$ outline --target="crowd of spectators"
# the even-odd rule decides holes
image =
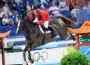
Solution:
[[[39,9],[44,9],[48,8],[51,12],[49,13],[50,15],[61,14],[65,16],[69,18],[71,18],[71,19],[76,21],[76,11],[79,10],[79,7],[77,2],[71,10],[68,4],[67,6],[66,0],[0,0],[0,29],[1,27],[1,23],[3,27],[8,26],[11,28],[13,27],[11,26],[15,26],[15,28],[16,28],[19,18],[22,16],[23,12],[26,12],[26,16],[29,17],[31,10],[33,5],[39,5]],[[83,8],[81,9],[89,9],[90,7],[90,2],[86,2]],[[68,15],[64,15],[65,13],[62,12],[66,12],[66,11],[69,13],[66,13]]]

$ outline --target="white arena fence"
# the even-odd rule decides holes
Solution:
[[[34,65],[58,65],[60,61],[61,58],[66,54],[67,54],[67,48],[68,44],[75,44],[76,42],[77,41],[70,40],[64,41],[66,40],[60,41],[60,38],[57,36],[54,40],[54,41],[42,46],[38,47],[33,50],[32,50],[31,54],[33,59],[34,59],[35,63],[34,61]],[[17,65],[22,64],[23,65],[24,63],[23,57],[22,54],[23,49],[25,46],[26,42],[24,36],[19,36],[21,37],[13,37],[15,38],[11,37],[8,37],[4,39],[4,48],[9,48],[10,44],[13,44],[14,48],[13,46],[13,49],[19,49],[14,52],[12,53],[6,53],[5,51],[5,65],[11,65],[9,64],[14,65],[12,64]],[[2,63],[0,59],[0,65],[2,65]],[[1,59],[1,54],[0,53],[0,57]],[[26,55],[27,56],[28,56],[27,52]],[[27,61],[28,63],[28,60]]]
[[[32,59],[34,59],[35,63],[34,61],[34,65],[59,65],[60,61],[63,56],[67,54],[67,51],[68,45],[75,45],[76,41],[71,40],[67,40],[66,42],[66,40],[62,40],[57,36],[53,41],[47,44],[36,48],[32,50],[31,55]],[[4,48],[9,48],[13,43],[13,49],[11,50],[14,50],[13,53],[9,53],[11,52],[7,53],[5,51],[5,65],[11,65],[9,64],[14,65],[23,65],[24,63],[23,57],[22,54],[23,49],[25,46],[26,42],[24,36],[21,36],[17,37],[10,37],[4,38],[4,45],[5,43]],[[81,48],[80,46],[80,51],[85,54],[86,54],[87,57],[90,61],[90,46],[82,46]],[[2,65],[2,61],[1,63],[2,60],[0,60],[0,65]],[[28,53],[26,53],[26,56],[28,56]],[[0,53],[0,57],[1,59],[1,55]],[[71,50],[73,50],[72,47]],[[28,63],[28,58],[27,61]]]

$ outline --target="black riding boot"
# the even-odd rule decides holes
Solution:
[[[56,35],[57,35],[56,32],[55,28],[52,26],[50,25],[49,24],[48,29],[52,31],[52,37]]]

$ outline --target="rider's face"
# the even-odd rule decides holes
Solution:
[[[37,14],[37,10],[33,10],[33,12],[36,16]]]

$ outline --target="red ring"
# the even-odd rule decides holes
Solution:
[[[46,53],[47,55],[46,59],[44,59],[44,61],[48,59],[48,53],[45,51],[44,50],[41,54],[41,57],[43,53]]]

